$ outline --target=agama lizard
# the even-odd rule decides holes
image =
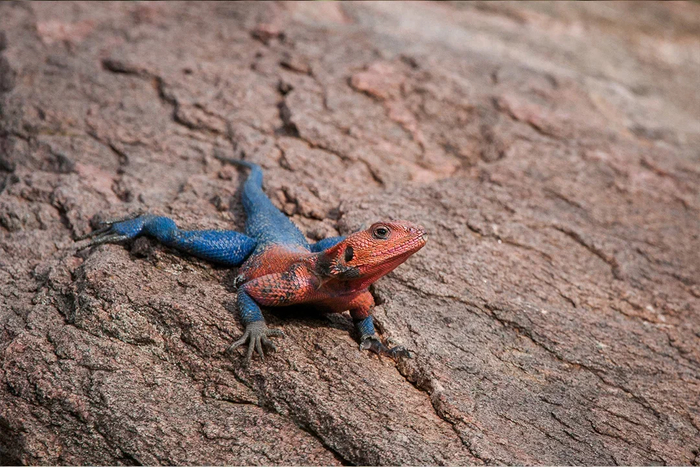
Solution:
[[[247,218],[244,234],[226,230],[181,231],[170,218],[148,214],[105,222],[103,227],[81,238],[92,238],[84,247],[129,240],[143,234],[153,237],[164,244],[206,260],[226,266],[241,266],[235,281],[240,318],[245,326],[244,335],[229,347],[229,351],[247,343],[246,365],[255,351],[264,359],[263,345],[275,351],[270,336],[285,336],[281,330],[267,328],[260,306],[274,307],[309,303],[331,313],[349,311],[360,336],[360,348],[394,358],[411,355],[402,346],[388,348],[378,339],[370,313],[375,301],[368,289],[370,285],[402,263],[426,244],[426,233],[422,227],[406,221],[377,222],[368,229],[343,237],[331,237],[310,245],[298,228],[273,205],[262,189],[263,173],[258,165],[246,161],[220,158],[222,161],[249,168],[250,173],[244,185],[242,199]]]

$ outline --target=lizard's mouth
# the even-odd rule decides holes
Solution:
[[[407,242],[406,247],[412,250],[412,252],[416,251],[421,248],[426,244],[427,240],[427,236],[423,231],[423,233]]]
[[[405,254],[410,254],[414,253],[420,249],[426,244],[427,240],[427,235],[425,232],[421,232],[419,235],[410,239],[405,242],[395,246],[385,251],[385,255],[391,256]]]

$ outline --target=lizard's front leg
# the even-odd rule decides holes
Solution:
[[[296,265],[286,272],[265,275],[245,283],[238,290],[238,297],[237,301],[241,320],[245,326],[245,332],[243,336],[229,347],[229,351],[234,349],[248,342],[248,348],[246,356],[246,365],[250,362],[254,349],[264,360],[263,345],[275,350],[275,346],[267,337],[274,336],[285,336],[281,330],[268,328],[261,312],[260,305],[267,306],[283,306],[306,302],[313,296],[318,287],[318,279],[304,267],[300,265]]]
[[[398,346],[391,348],[386,347],[380,340],[375,330],[372,316],[369,313],[374,304],[374,300],[370,292],[366,291],[359,295],[350,302],[350,312],[357,330],[360,335],[360,350],[369,350],[380,355],[388,356],[394,359],[401,357],[411,358],[410,352],[402,346]]]
[[[321,240],[314,244],[311,244],[310,247],[311,252],[318,253],[323,251],[334,246],[345,239],[345,236],[338,236],[334,237],[329,237]]]
[[[285,337],[283,331],[278,329],[269,329],[266,324],[259,305],[250,297],[244,286],[238,292],[237,302],[241,319],[245,327],[244,335],[227,349],[229,352],[246,343],[249,343],[245,361],[248,365],[255,349],[264,361],[264,355],[262,347],[264,345],[276,351],[275,345],[268,338],[272,336]]]

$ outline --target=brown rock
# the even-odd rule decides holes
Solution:
[[[697,464],[700,445],[700,187],[699,5],[692,3],[621,3],[607,6],[563,3],[509,4],[378,3],[310,4],[234,3],[174,4],[3,2],[0,11],[7,40],[0,75],[3,86],[0,107],[0,464]],[[239,195],[244,173],[219,163],[213,154],[245,158],[263,165],[269,198],[313,238],[346,233],[383,218],[405,218],[425,225],[431,235],[427,247],[375,286],[377,324],[387,339],[408,347],[416,358],[396,363],[358,351],[348,316],[321,317],[304,309],[265,311],[269,324],[288,333],[277,353],[248,367],[223,352],[241,333],[231,283],[235,274],[146,240],[75,252],[73,238],[91,230],[91,219],[116,217],[140,210],[169,215],[183,228],[244,228]]]

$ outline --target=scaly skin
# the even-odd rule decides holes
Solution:
[[[403,347],[387,348],[379,339],[375,331],[371,314],[374,300],[368,289],[370,285],[402,263],[426,244],[425,229],[406,221],[378,222],[369,228],[346,237],[333,237],[310,245],[295,225],[273,205],[262,190],[262,172],[259,166],[245,161],[222,159],[227,162],[251,168],[251,172],[244,186],[242,197],[247,216],[246,235],[232,231],[182,231],[169,218],[146,215],[106,222],[106,226],[87,236],[93,238],[86,246],[131,239],[142,234],[147,234],[170,246],[210,261],[228,266],[241,266],[236,282],[238,289],[238,306],[242,321],[246,327],[244,335],[230,346],[229,351],[247,343],[246,364],[255,351],[264,359],[263,346],[276,349],[268,337],[284,335],[281,330],[267,328],[260,306],[274,307],[301,304],[310,304],[330,313],[349,311],[360,336],[360,348],[391,357],[411,356]]]

